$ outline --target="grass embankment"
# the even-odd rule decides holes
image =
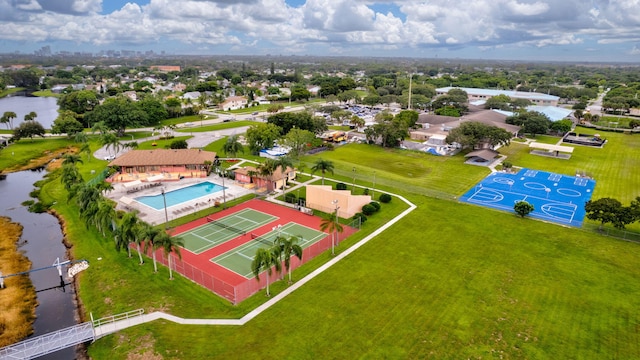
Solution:
[[[68,151],[68,147],[74,145],[73,141],[65,138],[48,138],[46,139],[35,139],[33,140],[25,139],[15,142],[8,147],[0,150],[0,172],[6,173],[39,167],[44,165],[53,159]]]
[[[17,92],[25,90],[24,88],[19,88],[19,87],[17,88],[10,88],[0,91],[0,98],[2,98]]]
[[[28,275],[26,276],[14,276],[5,279],[5,288],[0,288],[0,336],[0,347],[9,345],[25,338],[33,332],[32,325],[35,320],[35,309],[37,302],[35,290]],[[0,271],[5,275],[28,271],[32,263],[18,249],[17,243],[22,233],[22,225],[11,222],[9,218],[0,217]]]

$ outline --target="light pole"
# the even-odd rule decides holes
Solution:
[[[376,171],[373,171],[373,178],[372,195],[372,199],[376,200],[375,199],[375,187],[376,175]]]
[[[165,228],[168,228],[168,217],[166,201],[165,189],[164,186],[161,190],[161,193],[163,197],[164,208],[165,216]]]
[[[273,227],[272,230],[273,231],[277,231],[277,238],[280,238],[281,234],[281,231],[282,225],[279,224],[279,225]]]
[[[335,250],[336,236],[336,232],[337,232],[336,228],[338,221],[338,211],[339,207],[338,204],[339,200],[335,199],[331,201],[333,202],[332,203],[335,207],[335,221],[334,228],[332,234],[332,255],[335,255]]]
[[[221,173],[222,180],[223,194],[223,210],[226,209],[226,196],[224,180],[225,175],[226,171],[226,169],[223,169]]]
[[[356,169],[354,166],[352,169],[353,174],[352,191],[353,193],[355,190],[355,179]]]

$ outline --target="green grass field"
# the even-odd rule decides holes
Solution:
[[[307,171],[319,157],[335,162],[335,179],[350,185],[355,174],[357,184],[373,188],[374,170],[376,189],[398,192],[419,206],[415,211],[348,257],[244,326],[183,326],[162,320],[122,331],[89,345],[89,355],[94,359],[124,359],[142,355],[168,359],[358,358],[362,359],[431,358],[435,359],[486,358],[531,359],[566,358],[625,359],[640,358],[640,296],[638,244],[607,238],[591,232],[544,223],[506,213],[451,201],[488,174],[488,169],[463,164],[463,156],[447,157],[354,144],[301,159]],[[82,273],[78,292],[87,313],[100,317],[144,307],[147,312],[159,310],[187,318],[238,318],[265,301],[264,291],[234,306],[180,276],[169,282],[167,268],[154,275],[150,259],[140,267],[135,259],[114,251],[113,242],[79,221],[75,204],[66,202],[66,194],[58,179],[46,184],[41,193],[45,202],[58,201],[54,208],[67,219],[67,236],[74,242],[73,256],[91,260],[91,268]],[[570,161],[531,156],[523,144],[514,144],[500,150],[515,165],[572,175],[578,169],[593,173],[597,181],[595,197],[611,196],[626,201],[639,195],[638,150],[640,138],[628,135],[605,133],[610,142],[602,149],[577,147]],[[407,207],[396,198],[363,224],[363,230],[339,245],[338,252],[358,241]],[[322,254],[294,272],[294,279],[299,279],[330,259],[330,254]],[[275,295],[288,286],[281,280],[271,286]],[[89,171],[89,165],[83,165],[83,175]]]

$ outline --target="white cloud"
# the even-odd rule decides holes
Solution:
[[[516,1],[512,0],[507,3],[507,7],[510,11],[516,15],[531,16],[541,15],[549,10],[549,5],[545,3],[541,2],[529,3],[520,3]]]
[[[590,46],[625,43],[636,50],[640,35],[640,0],[563,0],[478,0],[461,2],[456,0],[387,0],[378,3],[394,3],[402,14],[375,12],[375,0],[308,0],[301,6],[291,7],[282,0],[211,0],[150,0],[148,5],[139,5],[133,0],[110,14],[100,14],[103,0],[0,0],[0,40],[31,42],[53,42],[58,40],[98,46],[146,46],[150,48],[167,47],[169,42],[193,47],[194,51],[204,51],[222,46],[246,53],[259,52],[261,48],[277,53],[324,53],[365,54],[405,49],[404,54],[419,53],[427,47],[459,49],[512,49],[577,46],[589,39]],[[625,54],[636,54],[634,49]]]

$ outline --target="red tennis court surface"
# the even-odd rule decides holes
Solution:
[[[276,226],[294,222],[320,231],[321,218],[316,216],[310,216],[294,209],[261,200],[254,199],[225,210],[210,216],[210,218],[218,219],[248,208],[275,216],[277,219],[245,234],[213,247],[199,254],[193,253],[185,249],[181,249],[182,260],[178,258],[175,254],[171,254],[172,258],[173,270],[236,304],[247,298],[266,286],[266,276],[260,275],[260,282],[253,278],[248,279],[224,267],[210,261],[213,258],[235,248],[252,241],[251,233],[260,236],[269,232]],[[302,263],[294,256],[291,260],[291,267],[294,269],[325,251],[331,248],[331,237],[328,233],[325,238],[304,249]],[[207,223],[205,217],[177,227],[171,231],[171,235],[176,236]],[[339,236],[338,243],[358,230],[355,228],[343,225],[344,231]],[[167,259],[162,250],[157,250],[156,255],[159,262],[167,265]],[[272,282],[275,276],[270,276]]]

